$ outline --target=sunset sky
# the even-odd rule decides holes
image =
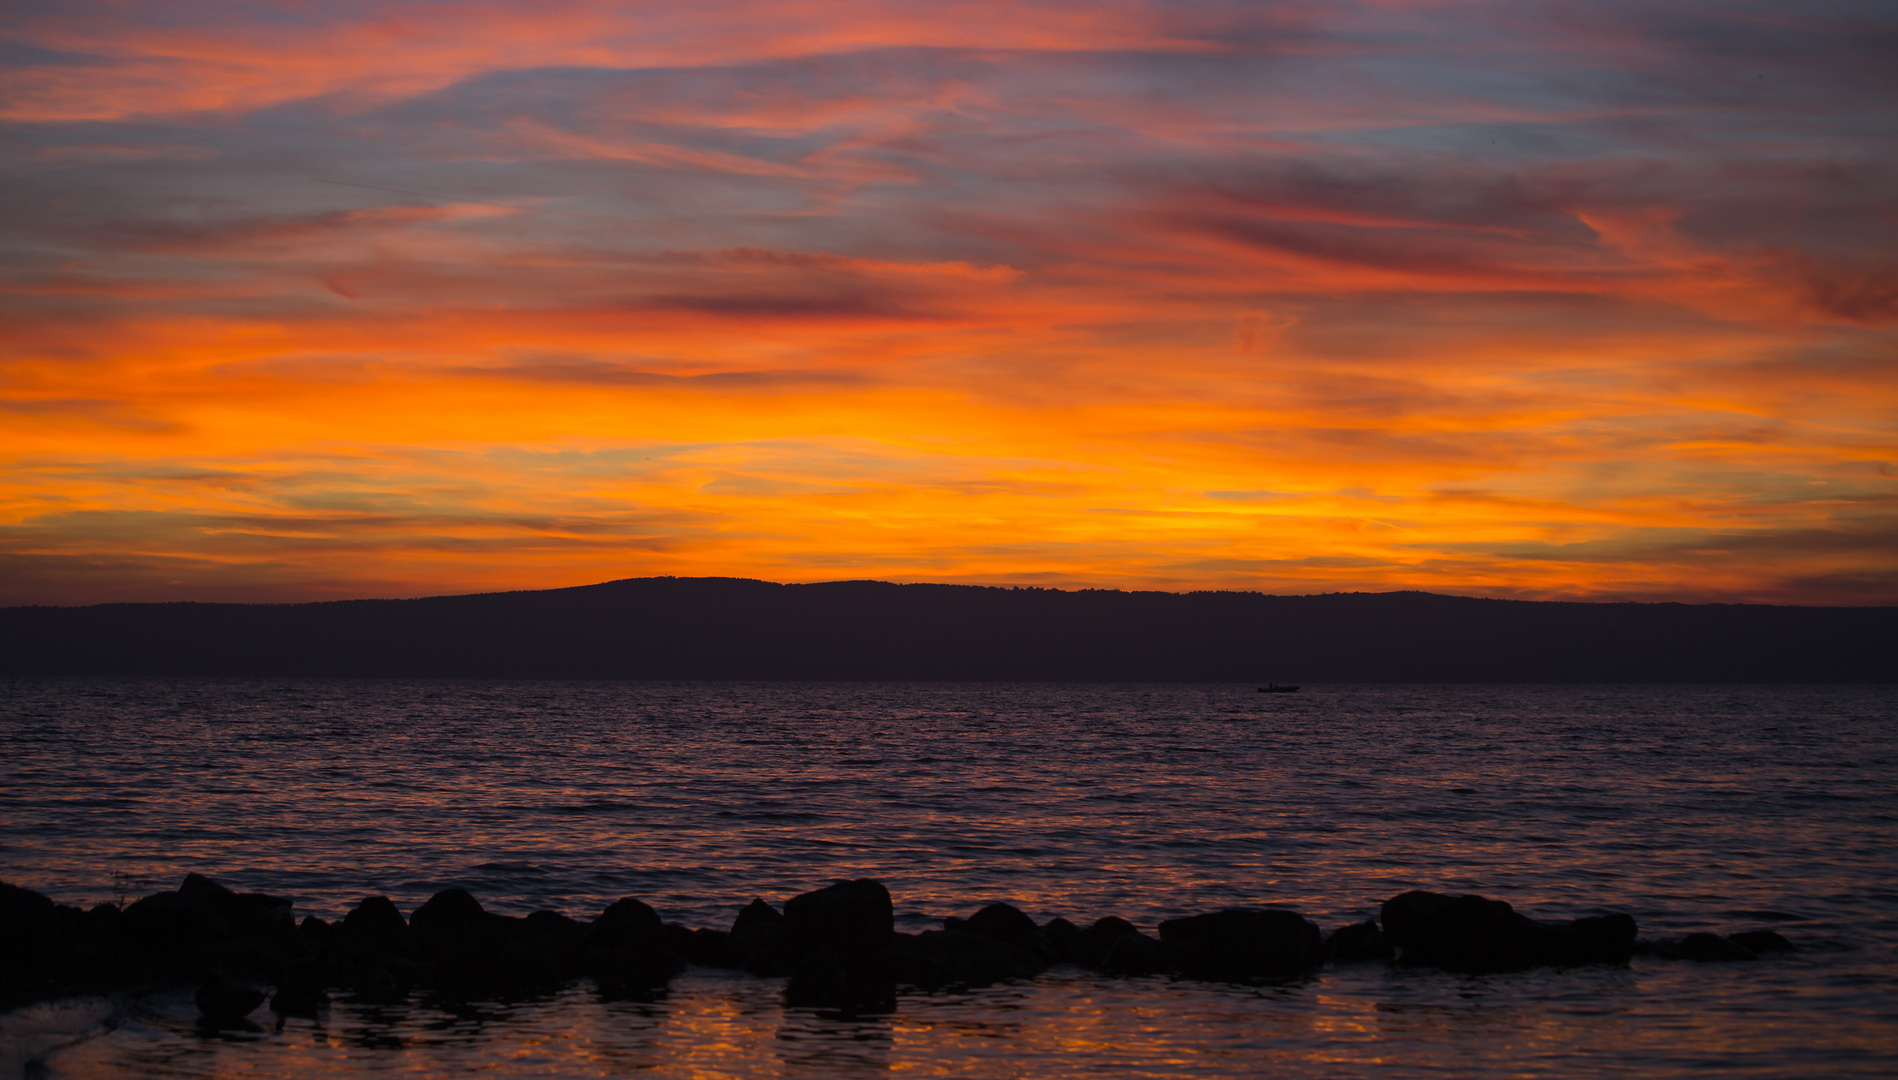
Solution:
[[[1887,2],[871,2],[517,3],[15,0],[0,20],[0,603],[309,599],[543,588],[659,574],[1309,592],[1408,588],[1493,597],[1898,604],[1898,6]]]

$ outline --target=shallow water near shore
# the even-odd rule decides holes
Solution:
[[[365,894],[388,894],[405,910],[454,885],[505,914],[552,907],[586,919],[625,894],[644,898],[670,920],[722,929],[753,895],[777,902],[840,877],[881,877],[910,932],[999,898],[1039,919],[1123,915],[1149,931],[1159,919],[1235,904],[1290,905],[1329,928],[1375,915],[1378,901],[1409,888],[1483,892],[1547,919],[1624,910],[1652,935],[1775,928],[1801,952],[1725,966],[1639,958],[1630,967],[1475,977],[1355,965],[1277,987],[1232,987],[1177,979],[1113,980],[1070,969],[978,992],[903,995],[895,1015],[850,1021],[780,1006],[778,982],[693,969],[657,1003],[604,1001],[584,982],[544,1000],[333,1004],[322,1017],[215,1037],[197,1033],[188,991],[112,1002],[72,1034],[15,1013],[0,1038],[44,1076],[449,1074],[726,1076],[861,1075],[1457,1076],[1887,1075],[1898,1047],[1898,689],[1886,687],[1308,687],[1297,695],[1258,695],[1252,686],[733,684],[23,680],[0,684],[0,878],[82,905],[173,887],[189,871],[294,899],[299,913],[335,917]]]

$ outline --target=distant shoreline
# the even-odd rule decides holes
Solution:
[[[641,578],[566,589],[424,598],[279,604],[166,603],[0,608],[0,675],[447,677],[799,681],[1383,683],[1898,683],[1898,609],[1486,600],[1412,592],[1279,596],[1234,592],[1161,593],[844,582],[794,586],[727,578]]]

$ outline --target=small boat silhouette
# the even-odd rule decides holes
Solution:
[[[1259,687],[1257,692],[1264,693],[1292,693],[1300,691],[1300,685],[1280,685],[1275,683],[1271,683],[1264,687]]]

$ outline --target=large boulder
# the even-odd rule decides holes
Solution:
[[[1170,970],[1171,964],[1164,945],[1142,933],[1137,932],[1115,938],[1095,966],[1098,971],[1109,975],[1132,977],[1160,974]]]
[[[893,906],[887,888],[874,879],[856,879],[799,895],[785,903],[783,964],[791,973],[784,992],[787,1005],[834,1009],[848,1015],[888,1011],[894,1007],[894,980],[878,954],[895,939]]]
[[[649,905],[633,897],[625,897],[608,906],[591,928],[595,937],[633,938],[655,938],[665,925],[657,911]]]
[[[611,904],[587,931],[581,946],[584,967],[608,996],[648,1000],[687,967],[683,956],[668,944],[667,926],[652,907],[630,896]]]
[[[1079,927],[1066,918],[1055,917],[1041,927],[1042,936],[1057,959],[1069,962],[1078,962],[1075,954],[1077,945],[1082,933]]]
[[[867,960],[888,944],[894,937],[894,911],[889,892],[882,883],[871,878],[839,882],[828,887],[799,895],[786,902],[783,912],[787,944],[796,958],[819,949],[830,951],[848,962]]]
[[[501,959],[509,944],[522,935],[524,920],[488,913],[468,891],[454,887],[435,894],[409,917],[410,934],[418,954],[435,965],[438,981],[481,984],[509,978],[510,973]]]
[[[1131,922],[1116,916],[1106,916],[1071,936],[1061,935],[1066,944],[1064,958],[1088,968],[1114,975],[1141,975],[1158,973],[1166,968],[1167,960],[1161,943],[1143,934]]]
[[[949,986],[978,987],[1009,979],[1031,978],[1048,966],[1042,955],[992,936],[955,930],[941,930],[912,935],[899,935],[883,950],[882,958],[895,982],[933,990]]]
[[[116,928],[120,936],[130,947],[182,961],[202,948],[229,936],[229,926],[209,912],[202,903],[175,891],[166,891],[150,895],[127,905],[117,923]]]
[[[299,932],[313,941],[326,937],[333,941],[338,949],[355,958],[365,959],[383,954],[408,952],[410,945],[409,924],[395,904],[384,895],[363,898],[327,935],[318,925]]]
[[[1294,975],[1318,966],[1322,959],[1323,935],[1318,926],[1294,911],[1279,909],[1235,908],[1161,922],[1158,929],[1170,966],[1185,974],[1201,978],[1236,980]]]
[[[520,985],[543,985],[556,983],[577,974],[583,965],[583,951],[588,928],[559,912],[543,910],[530,914],[513,926],[495,959],[496,974],[504,981]]]
[[[1398,950],[1397,962],[1404,966],[1428,966],[1469,973],[1511,971],[1546,965],[1623,964],[1633,955],[1638,927],[1631,917],[1622,914],[1579,919],[1565,925],[1540,922],[1516,912],[1508,903],[1475,895],[1454,896],[1414,890],[1385,901],[1380,917],[1390,941]]]
[[[189,872],[176,893],[187,902],[197,906],[222,924],[222,932],[231,936],[263,935],[281,939],[288,937],[294,926],[291,901],[274,895],[255,893],[237,893],[207,877]]]
[[[1325,963],[1339,964],[1375,961],[1389,961],[1395,957],[1395,948],[1374,919],[1339,927],[1326,938],[1322,952]]]
[[[760,898],[754,898],[736,917],[725,942],[725,966],[745,969],[761,975],[782,975],[790,973],[784,965],[783,954],[788,938],[785,916]]]
[[[950,918],[944,919],[944,929],[988,937],[1034,954],[1046,960],[1054,958],[1055,953],[1042,930],[1029,916],[1010,904],[998,902],[983,907],[967,919]]]

